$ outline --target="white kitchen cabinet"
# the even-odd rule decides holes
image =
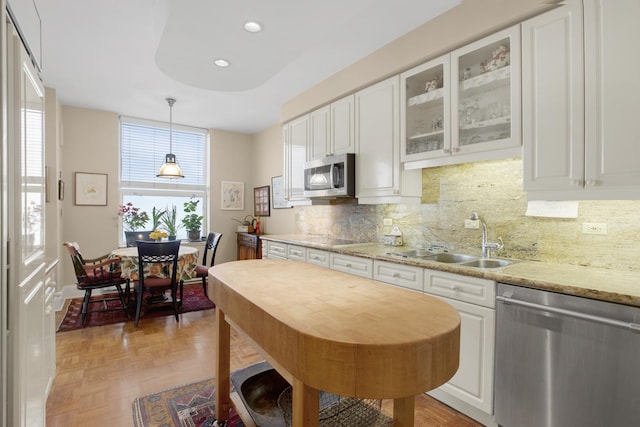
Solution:
[[[469,154],[514,149],[505,152],[521,154],[521,115],[520,26],[513,26],[451,52],[451,75],[456,79],[452,87],[452,153],[458,156]],[[484,160],[483,155],[477,158]]]
[[[531,200],[640,199],[640,165],[632,154],[636,144],[635,122],[637,109],[636,100],[640,95],[637,73],[640,60],[634,53],[636,41],[640,38],[640,28],[637,24],[640,14],[640,3],[632,0],[586,0],[568,2],[562,7],[523,23],[523,90],[525,103],[523,107],[524,169],[524,188]]]
[[[403,86],[407,92],[403,96],[403,158],[405,170],[503,158],[522,155],[520,108],[521,103],[520,52],[520,26],[514,26],[472,43],[402,74]],[[443,87],[426,91],[434,85]]]
[[[314,160],[323,158],[327,156],[345,153],[351,153],[355,152],[354,111],[354,95],[350,95],[314,111],[309,114],[310,122],[310,137],[307,155],[307,160]]]
[[[522,23],[523,125],[523,147],[524,187],[526,191],[563,190],[573,190],[584,178],[584,144],[585,140],[584,103],[584,57],[582,1],[575,1]]]
[[[301,261],[305,262],[306,260],[306,248],[302,246],[288,244],[287,247],[286,251],[287,255],[287,259]]]
[[[423,292],[423,275],[424,269],[420,267],[411,266],[390,262],[374,260],[373,265],[373,279],[397,286]]]
[[[425,270],[424,285],[424,291],[427,293],[438,295],[491,308],[495,308],[495,282],[490,280],[461,275],[433,270]]]
[[[460,362],[458,371],[447,383],[430,393],[436,398],[486,424],[493,424],[493,396],[494,384],[493,371],[495,347],[495,299],[496,285],[495,281],[433,270],[424,269],[424,293],[438,296],[458,310],[461,317]]]
[[[311,264],[317,265],[323,267],[329,268],[330,262],[329,257],[329,251],[312,248],[307,248],[306,261]]]
[[[495,340],[495,310],[484,307],[447,298],[439,297],[456,309],[461,316],[460,341],[460,355],[459,368],[451,379],[436,390],[454,397],[484,412],[488,415],[493,414],[494,366]],[[443,398],[444,402],[455,408],[455,404]],[[440,398],[442,393],[432,393]]]
[[[334,253],[330,253],[330,268],[339,271],[367,278],[373,278],[373,263],[371,259],[364,258],[353,256]]]
[[[422,191],[421,170],[404,171],[400,159],[400,118],[399,109],[400,103],[399,90],[400,76],[396,75],[355,93],[356,181],[356,195],[359,204],[404,203],[419,203]]]
[[[56,339],[55,341],[56,326],[54,300],[57,287],[57,279],[56,281],[58,259],[48,265],[45,271],[45,278],[44,317],[44,340],[43,351],[45,387],[45,401],[52,387],[56,372]]]
[[[266,251],[263,250],[263,258],[276,259],[287,259],[287,245],[286,243],[271,241],[266,241]]]
[[[310,200],[304,197],[304,164],[306,160],[306,154],[309,137],[309,115],[305,115],[283,125],[282,130],[283,147],[284,151],[283,184],[284,198],[292,205],[310,204]]]
[[[451,151],[451,134],[450,109],[451,101],[450,88],[451,84],[449,55],[445,55],[400,74],[401,82],[400,86],[401,110],[401,161],[406,162],[448,156]]]

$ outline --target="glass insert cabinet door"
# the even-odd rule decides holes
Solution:
[[[452,73],[456,81],[452,86],[452,96],[455,106],[452,119],[452,152],[460,153],[491,150],[520,146],[520,29],[516,26],[492,35],[455,51],[451,53]]]
[[[403,122],[401,129],[401,161],[409,161],[448,155],[451,146],[450,131],[450,69],[449,54],[423,64],[401,74],[401,115]]]

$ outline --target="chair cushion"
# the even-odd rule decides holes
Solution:
[[[144,284],[145,288],[158,287],[170,288],[172,286],[172,282],[171,278],[148,277],[144,277]]]
[[[78,284],[78,288],[93,286],[111,286],[117,283],[122,283],[126,282],[126,279],[122,278],[119,273],[110,273],[101,269],[94,270],[87,270],[86,275],[79,278]]]
[[[195,270],[197,277],[201,277],[206,276],[208,275],[208,271],[210,267],[205,265],[197,265]]]

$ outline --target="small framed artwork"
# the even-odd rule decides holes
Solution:
[[[75,197],[74,204],[80,206],[107,206],[107,190],[108,174],[76,172],[75,175]]]
[[[272,192],[272,204],[274,209],[283,209],[293,207],[285,200],[284,193],[284,187],[283,176],[282,175],[271,178]]]
[[[244,210],[244,182],[221,181],[221,210]]]
[[[270,216],[270,185],[254,188],[254,216]]]

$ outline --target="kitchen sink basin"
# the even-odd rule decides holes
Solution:
[[[424,257],[430,260],[446,263],[460,263],[468,261],[476,260],[476,257],[470,255],[451,253],[437,253],[439,254],[434,254],[430,257]]]
[[[417,250],[412,250],[401,252],[394,252],[388,254],[402,257],[411,258],[421,258],[432,257],[437,254],[427,249],[415,249]]]
[[[504,267],[510,265],[515,262],[511,260],[499,259],[491,259],[485,258],[483,259],[476,259],[472,261],[463,263],[462,265],[465,266],[478,268],[482,268],[486,269]]]

